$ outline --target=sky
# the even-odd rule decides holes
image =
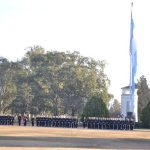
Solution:
[[[13,61],[20,60],[26,52],[27,47],[35,45],[41,45],[46,51],[50,50],[63,51],[79,51],[82,56],[91,57],[97,60],[107,60],[107,65],[105,71],[111,81],[111,84],[109,88],[110,93],[112,93],[116,99],[121,100],[121,88],[125,86],[129,85],[130,73],[130,59],[129,52],[130,28],[131,0],[0,0],[0,56],[1,56]],[[135,25],[135,34],[138,58],[137,59],[138,62],[136,80],[144,75],[150,84],[150,72],[149,68],[150,60],[150,43],[149,45],[150,35],[150,0],[133,0],[134,3],[133,8],[133,17]]]

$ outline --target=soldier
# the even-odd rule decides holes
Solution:
[[[23,117],[24,126],[28,125],[27,124],[27,117],[26,113]]]
[[[35,120],[34,115],[32,115],[31,119],[31,123],[33,127],[34,126],[34,122]]]
[[[130,130],[133,130],[134,128],[134,119],[131,118],[129,121]]]
[[[11,125],[14,125],[14,116],[11,116]]]
[[[87,121],[85,117],[84,116],[82,123],[83,121],[83,128],[86,128],[87,124]]]
[[[22,117],[20,113],[18,116],[18,125],[20,126],[21,125],[21,121]]]

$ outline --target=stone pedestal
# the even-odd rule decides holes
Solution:
[[[131,105],[132,107],[131,102],[131,97],[130,90],[130,86],[125,86],[127,87],[120,88],[122,89],[121,102],[121,112],[124,117],[127,117],[132,113],[135,119],[135,122],[138,122],[138,100],[137,93],[137,89],[135,89],[134,100],[134,105],[132,108]]]

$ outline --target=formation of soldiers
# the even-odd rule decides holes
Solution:
[[[13,125],[14,123],[14,117],[12,116],[0,116],[0,125]]]
[[[37,126],[50,127],[57,127],[72,128],[77,128],[78,126],[78,119],[76,118],[68,118],[54,117],[37,117],[36,120],[36,124]]]
[[[134,126],[134,121],[131,119],[114,118],[87,118],[89,119],[84,119],[83,123],[83,127],[85,128],[88,127],[86,128],[97,129],[106,129],[121,130],[133,130]]]
[[[83,127],[83,128],[94,129],[104,129],[121,130],[133,130],[134,128],[134,121],[130,118],[131,119],[125,118],[127,119],[119,118],[91,118],[93,117],[85,119],[84,119],[82,123]],[[33,127],[36,123],[36,126],[41,127],[55,127],[72,128],[77,128],[79,123],[77,118],[66,117],[60,118],[62,117],[36,117],[34,120],[34,117],[31,117],[31,124]],[[10,116],[11,115],[7,116],[0,116],[0,125],[14,125],[14,116]],[[21,117],[19,114],[18,119],[18,124],[20,127],[21,123]],[[26,126],[26,119],[23,118],[24,119],[24,126]]]

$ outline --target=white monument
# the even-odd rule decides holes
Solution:
[[[127,87],[120,88],[122,89],[121,100],[121,112],[124,117],[127,117],[127,115],[132,113],[135,119],[135,122],[138,122],[138,101],[137,90],[135,87],[134,98],[134,105],[132,108],[131,105],[132,107],[131,102],[131,97],[130,90],[130,86],[125,86]]]

